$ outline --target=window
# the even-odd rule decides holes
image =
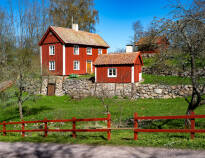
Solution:
[[[78,45],[74,45],[74,55],[79,55],[79,46]]]
[[[91,47],[87,47],[87,55],[92,55],[92,48]]]
[[[55,70],[55,61],[49,61],[49,70]]]
[[[49,55],[55,55],[55,46],[51,45],[50,47],[49,45]]]
[[[102,49],[98,49],[98,54],[102,54]]]
[[[78,61],[74,61],[73,66],[73,70],[80,70],[80,62]]]
[[[108,77],[117,77],[117,69],[115,68],[108,68]]]

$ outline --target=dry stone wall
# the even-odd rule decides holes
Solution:
[[[135,99],[140,98],[170,98],[181,97],[185,96],[190,95],[192,90],[192,86],[190,85],[183,85],[171,86],[167,85],[147,84],[142,84],[138,83],[134,84],[128,83],[125,84],[121,83],[92,83],[91,81],[84,79],[65,79],[61,78],[57,80],[56,81],[56,93],[55,91],[56,96],[69,95],[74,98],[81,98],[91,96],[101,96],[112,97],[117,96],[123,98],[131,98]],[[43,81],[42,88],[42,94],[46,96],[47,89],[46,85],[48,82],[47,78]]]

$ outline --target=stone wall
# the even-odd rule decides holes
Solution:
[[[142,84],[138,83],[134,84],[128,83],[124,84],[116,83],[92,83],[91,81],[85,80],[74,80],[66,79],[63,84],[63,89],[65,93],[74,97],[78,98],[90,96],[101,96],[112,97],[116,96],[121,97],[127,97],[135,99],[140,98],[171,98],[180,97],[191,94],[192,87],[188,85],[171,86],[163,85]]]
[[[123,98],[131,98],[135,99],[140,98],[172,98],[185,96],[191,94],[192,88],[192,86],[188,85],[182,85],[172,86],[166,85],[146,84],[142,84],[138,83],[134,84],[128,83],[125,84],[121,83],[92,83],[91,81],[84,79],[68,79],[58,78],[58,80],[56,80],[56,93],[55,91],[56,96],[69,95],[74,98],[81,98],[89,96],[101,96],[112,97],[117,96]],[[42,95],[46,95],[47,90],[46,83],[48,83],[48,78],[43,81],[42,91]]]

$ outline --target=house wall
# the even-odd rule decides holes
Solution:
[[[100,83],[130,83],[131,81],[131,65],[120,65],[118,66],[98,66],[96,67],[97,81],[95,82]],[[117,68],[117,77],[111,77],[113,78],[108,77],[108,68]]]
[[[50,33],[48,33],[48,34],[44,41],[43,40],[42,49],[42,61],[43,75],[47,75],[48,73],[56,75],[62,75],[63,71],[63,56],[62,52],[63,50],[63,46],[54,34]],[[50,45],[54,45],[55,47],[55,55],[49,55],[49,47]],[[55,70],[49,71],[49,61],[55,61]]]
[[[141,65],[140,58],[138,57],[136,62],[134,66],[134,82],[139,82],[139,73],[141,73],[142,72],[141,67]]]
[[[85,74],[87,70],[87,64],[86,66],[87,60],[93,61],[92,62],[93,67],[92,72],[94,73],[95,68],[93,64],[96,59],[98,55],[98,48],[100,48],[100,47],[92,47],[92,51],[92,55],[87,55],[87,47],[91,47],[91,46],[78,45],[79,47],[79,55],[74,55],[74,45],[73,45],[69,44],[71,45],[66,45],[66,75],[73,74]],[[80,70],[73,70],[73,63],[75,60],[80,61]],[[107,54],[107,49],[105,48],[101,48],[102,50],[102,52],[103,54]]]

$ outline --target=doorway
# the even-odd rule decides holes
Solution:
[[[55,84],[51,83],[49,83],[47,87],[47,95],[50,96],[54,96],[55,94]]]
[[[86,72],[89,74],[93,73],[92,72],[92,61],[88,60],[87,63],[87,67],[86,65],[87,69]]]

